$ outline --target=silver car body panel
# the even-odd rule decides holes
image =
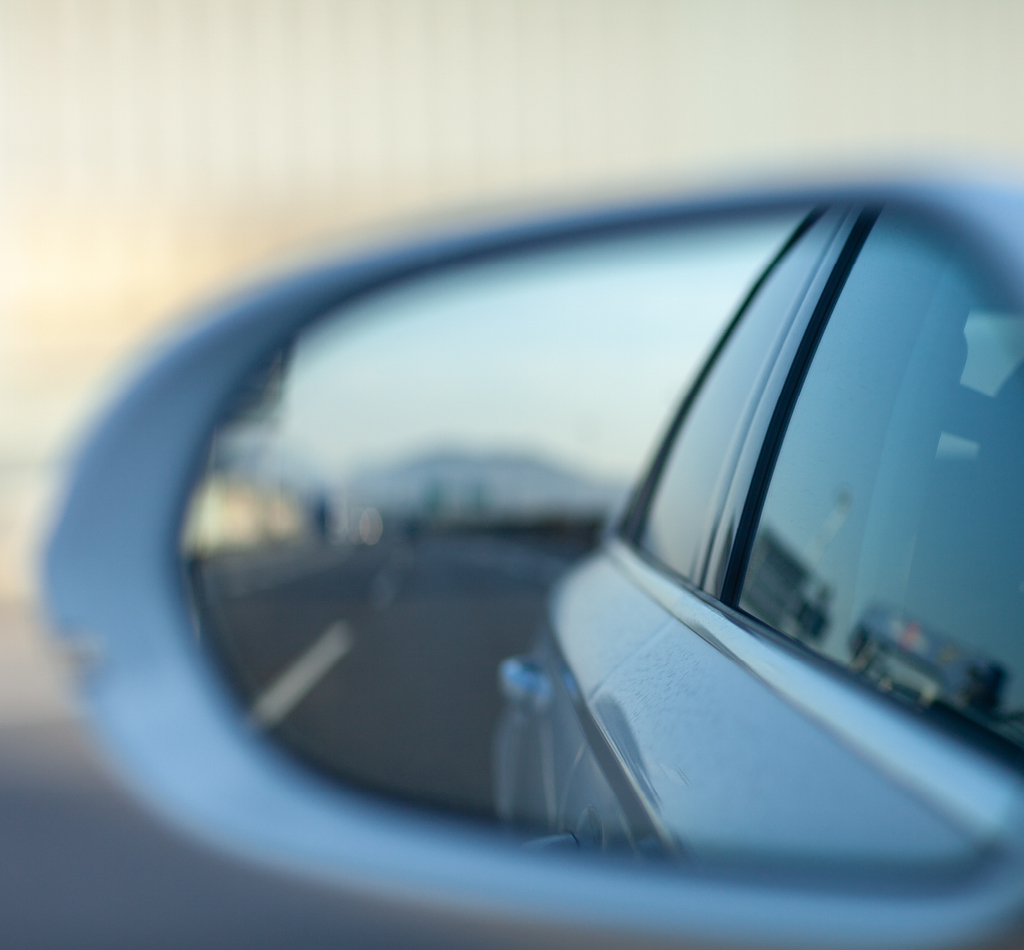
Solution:
[[[711,605],[663,578],[623,545],[613,542],[609,550],[575,571],[562,585],[552,609],[553,634],[567,666],[575,672],[580,696],[650,814],[652,824],[674,840],[679,852],[709,856],[779,857],[809,861],[894,862],[924,866],[970,859],[1004,828],[1020,785],[1011,777],[968,751],[952,747],[893,714],[883,725],[879,718],[890,712],[793,657],[780,656],[775,645],[758,641]],[[951,781],[945,795],[910,781],[916,766],[929,776],[936,767]],[[547,713],[553,732],[565,717],[556,695]],[[561,830],[573,831],[579,815],[561,814]],[[793,697],[818,696],[814,715]],[[752,662],[739,662],[730,648],[738,643]],[[863,735],[846,728],[847,716],[863,725]],[[622,623],[631,615],[646,618],[642,624]],[[835,710],[826,720],[818,707]],[[881,751],[870,743],[882,735]],[[651,601],[665,610],[654,616]]]

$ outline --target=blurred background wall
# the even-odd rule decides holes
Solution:
[[[385,223],[478,204],[531,204],[796,173],[969,161],[998,166],[1014,176],[1024,163],[1024,5],[1016,0],[201,0],[0,0],[0,604],[29,604],[35,588],[34,565],[49,498],[70,440],[128,355],[190,303],[282,256],[311,252],[342,235],[356,241]]]

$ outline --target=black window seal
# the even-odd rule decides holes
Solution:
[[[770,421],[754,471],[737,528],[720,596],[721,603],[738,610],[738,602],[750,555],[767,492],[795,404],[825,328],[856,260],[881,211],[880,206],[861,210],[816,305],[787,375]]]
[[[613,533],[640,549],[640,541],[645,528],[651,502],[663,470],[680,429],[697,395],[743,317],[762,287],[788,253],[822,216],[828,208],[824,206],[816,206],[804,218],[752,286],[695,379],[673,420],[646,475],[635,489],[623,515]]]

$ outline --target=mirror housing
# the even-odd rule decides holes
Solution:
[[[985,873],[968,873],[928,888],[902,889],[891,880],[874,889],[783,874],[769,866],[707,868],[581,860],[519,849],[487,830],[453,818],[428,815],[334,785],[301,768],[251,729],[195,640],[179,555],[179,534],[190,494],[203,468],[211,431],[238,406],[246,382],[304,329],[331,310],[412,278],[531,249],[562,246],[606,236],[783,209],[846,202],[900,204],[967,239],[1024,301],[1024,201],[1019,193],[982,185],[900,184],[746,194],[641,205],[417,242],[349,261],[323,263],[251,288],[218,302],[184,336],[168,344],[114,406],[80,451],[46,559],[46,598],[58,635],[71,642],[86,640],[95,659],[81,674],[81,692],[88,719],[125,780],[167,817],[199,837],[235,853],[365,897],[431,910],[457,927],[477,927],[491,946],[527,939],[535,947],[586,939],[633,947],[660,944],[814,947],[968,945],[1009,933],[1023,911],[1024,848],[1000,857]],[[1018,847],[1024,834],[1023,813],[1015,823]]]

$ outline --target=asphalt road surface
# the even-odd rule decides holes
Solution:
[[[593,545],[593,532],[422,531],[386,535],[375,545],[336,545],[316,541],[217,555],[192,564],[192,578],[204,640],[218,656],[251,716],[302,758],[357,786],[484,816],[493,814],[491,747],[500,707],[496,669],[502,659],[529,650],[544,615],[553,583]]]

